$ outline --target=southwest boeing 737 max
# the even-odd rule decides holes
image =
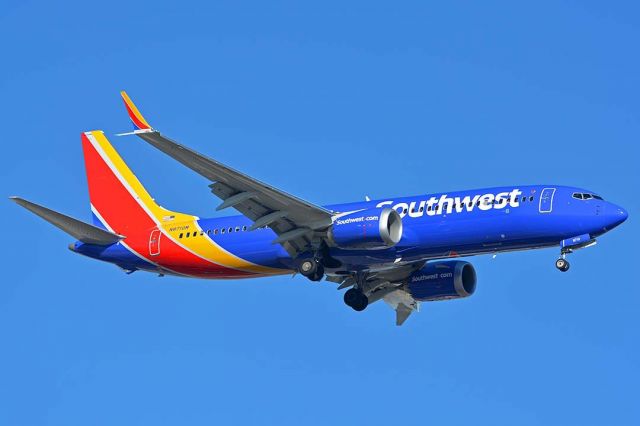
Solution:
[[[154,201],[100,130],[81,134],[93,220],[91,225],[17,197],[12,200],[78,239],[68,247],[76,253],[115,264],[128,273],[140,270],[186,277],[221,279],[249,278],[298,272],[314,282],[324,278],[346,290],[343,301],[357,311],[362,311],[370,304],[382,299],[396,310],[396,324],[401,325],[421,302],[469,297],[476,289],[476,272],[470,263],[450,258],[560,246],[556,267],[563,272],[569,270],[566,254],[595,244],[597,238],[625,221],[628,215],[624,209],[587,190],[557,185],[514,186],[373,200],[321,207],[293,196],[215,161],[169,139],[150,126],[127,95],[122,91],[124,103],[135,130],[131,133],[210,180],[211,193],[222,200],[216,211],[233,208],[240,212],[239,216],[204,218],[163,208]]]

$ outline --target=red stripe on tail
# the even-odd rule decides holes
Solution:
[[[115,232],[126,236],[124,242],[143,258],[179,273],[207,277],[229,278],[253,275],[252,273],[240,271],[212,263],[195,255],[177,244],[165,235],[161,237],[161,251],[159,256],[149,256],[149,239],[151,231],[156,228],[156,223],[132,195],[127,188],[115,174],[85,134],[81,134],[91,203],[105,221]]]

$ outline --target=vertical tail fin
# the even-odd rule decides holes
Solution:
[[[167,210],[157,205],[150,195],[109,142],[102,131],[92,131],[81,134],[89,191],[90,200],[95,223],[112,232],[124,235],[130,235],[134,232],[147,231],[159,225],[164,221],[181,216],[186,219],[193,217]]]

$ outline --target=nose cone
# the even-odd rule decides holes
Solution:
[[[605,215],[607,219],[607,228],[611,229],[619,225],[625,221],[628,217],[628,212],[623,208],[614,204],[609,204],[605,210]]]

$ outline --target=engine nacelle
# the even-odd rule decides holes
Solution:
[[[345,249],[383,249],[391,247],[397,244],[400,240],[402,236],[402,219],[398,212],[390,208],[376,208],[361,211],[347,215],[341,217],[335,221],[329,230],[328,237],[331,244],[337,247]]]
[[[477,279],[475,270],[471,263],[461,261],[443,261],[430,263],[429,262],[426,266],[412,274],[407,285],[409,291],[416,300],[427,301],[443,300],[467,297],[471,295],[475,292]]]

